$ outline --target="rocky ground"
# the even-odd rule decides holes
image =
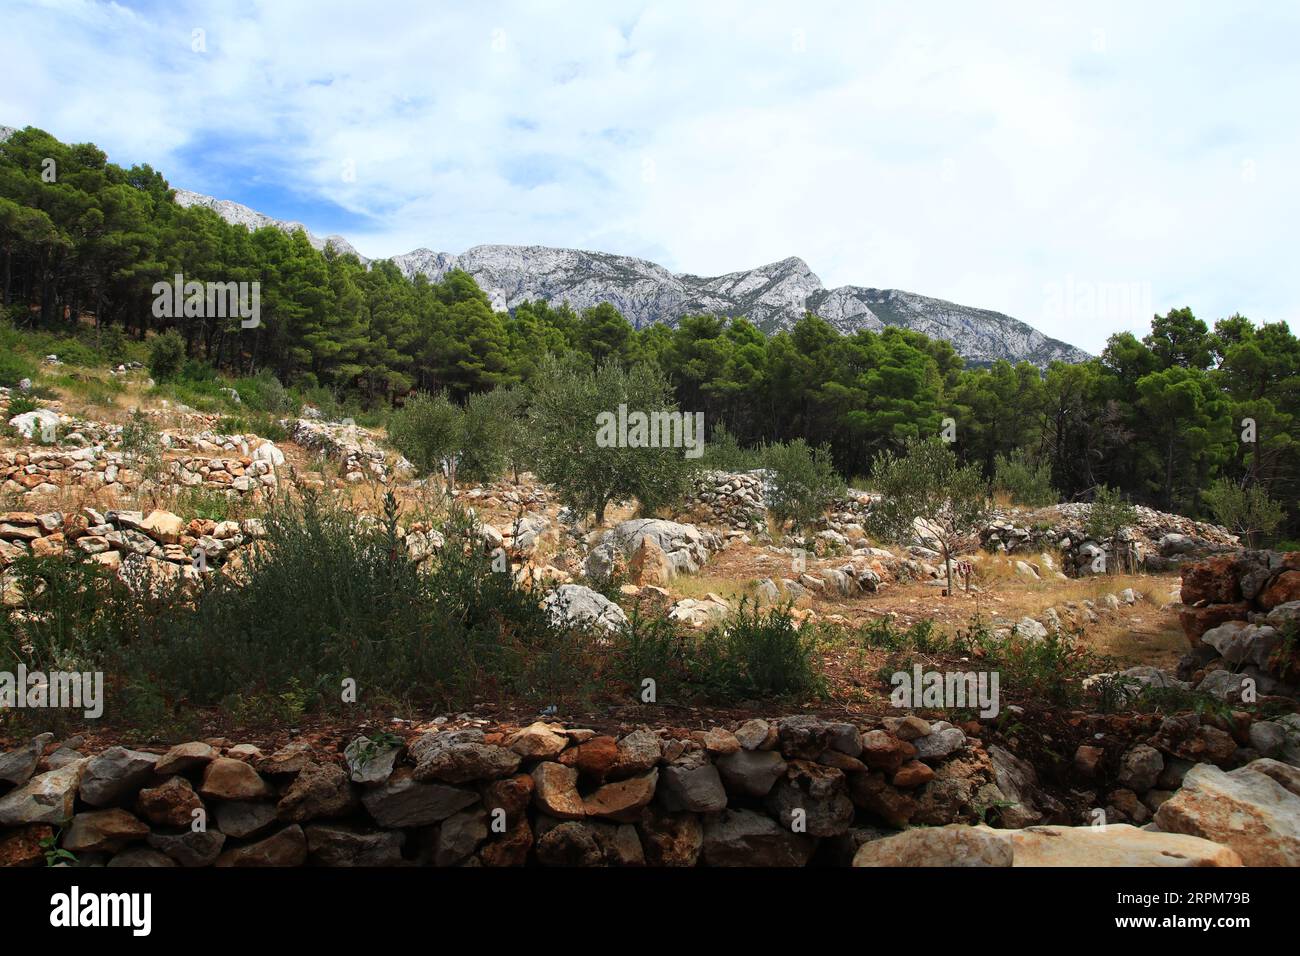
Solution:
[[[639,607],[698,630],[724,620],[744,601],[790,605],[797,620],[852,634],[883,620],[902,630],[925,620],[952,631],[981,620],[993,636],[1067,640],[1115,662],[1087,679],[1107,692],[1103,711],[1060,707],[1032,696],[1004,701],[1000,716],[983,719],[892,707],[880,670],[893,659],[888,649],[839,638],[818,643],[828,695],[779,705],[754,700],[727,707],[596,701],[585,711],[538,715],[535,703],[498,701],[464,714],[369,714],[349,724],[305,720],[302,727],[235,727],[211,714],[207,739],[125,739],[111,727],[63,739],[14,737],[0,722],[0,865],[41,865],[60,847],[81,865],[693,865],[1105,864],[1294,865],[1300,862],[1300,676],[1290,655],[1300,608],[1300,556],[1243,551],[1224,529],[1143,509],[1125,544],[1133,574],[1091,573],[1110,544],[1087,540],[1085,505],[1002,514],[972,543],[970,579],[949,596],[933,551],[878,547],[863,531],[872,496],[854,490],[834,506],[818,532],[796,539],[767,532],[763,475],[708,473],[675,515],[642,519],[624,502],[601,529],[587,529],[530,478],[455,489],[454,498],[478,518],[484,551],[505,563],[556,618],[598,630],[618,628]],[[22,555],[81,551],[137,588],[156,580],[242,573],[243,556],[265,533],[259,510],[288,487],[312,487],[373,515],[385,490],[402,502],[401,538],[411,561],[431,561],[445,542],[424,513],[433,493],[373,432],[303,413],[282,423],[287,441],[216,432],[217,421],[184,408],[155,409],[163,467],[144,470],[123,443],[121,423],[89,421],[49,403],[16,419],[0,456],[0,569],[8,612],[22,613],[11,565]],[[232,518],[185,513],[192,488],[220,496]],[[976,670],[979,664],[948,649],[920,655],[935,670]],[[1167,707],[1126,708],[1148,686],[1171,694]],[[1215,702],[1210,711],[1179,709],[1177,693]]]

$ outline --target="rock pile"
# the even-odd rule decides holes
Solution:
[[[0,801],[0,861],[38,864],[40,842],[63,826],[61,845],[78,856],[80,864],[170,866],[371,865],[804,865],[820,850],[846,861],[875,824],[974,819],[981,798],[1000,799],[987,762],[959,729],[914,718],[896,722],[898,733],[800,716],[677,735],[642,728],[617,737],[547,722],[489,732],[473,728],[425,733],[402,745],[392,737],[356,738],[342,759],[295,745],[270,755],[221,740],[183,744],[163,754],[114,747],[89,758],[45,735],[0,758],[0,773],[12,788]]]
[[[629,568],[635,583],[662,586],[678,575],[696,573],[722,545],[721,538],[712,532],[698,530],[697,526],[658,519],[630,519],[605,532],[583,562],[584,573],[591,581],[607,580],[621,564]]]
[[[1296,650],[1296,640],[1300,635],[1300,552],[1240,551],[1184,566],[1182,576],[1180,620],[1191,649],[1180,663],[1179,677],[1194,683],[1197,688],[1228,701],[1243,700],[1243,694],[1300,696],[1300,657]]]
[[[1120,534],[1121,547],[1128,553],[1120,558],[1112,554],[1112,542],[1093,540],[1085,531],[1092,505],[1085,503],[1067,503],[1031,512],[1005,512],[996,514],[980,532],[981,545],[987,552],[1016,553],[1055,550],[1062,552],[1065,571],[1073,575],[1090,575],[1115,570],[1126,556],[1135,569],[1162,571],[1206,555],[1238,547],[1239,539],[1222,527],[1158,511],[1142,506],[1136,506],[1136,524]]]
[[[148,580],[172,580],[180,576],[197,577],[202,571],[223,565],[238,549],[266,534],[260,519],[218,522],[200,517],[187,522],[171,512],[156,510],[146,514],[139,511],[103,511],[87,508],[77,512],[9,512],[0,514],[0,567],[5,607],[18,607],[24,603],[16,576],[9,569],[15,560],[28,554],[40,557],[77,551],[116,571],[122,580],[132,586]]]
[[[766,510],[763,472],[758,470],[744,473],[730,473],[715,471],[705,471],[695,478],[693,489],[686,503],[687,511],[702,511],[709,523],[738,530],[760,532],[766,529]]]
[[[369,479],[384,483],[390,481],[390,469],[384,453],[370,432],[349,422],[341,423],[300,418],[281,422],[288,432],[292,441],[305,449],[316,452],[339,465],[344,481],[351,483]],[[408,477],[413,471],[409,463],[401,459],[391,468],[397,478]]]
[[[996,745],[987,748],[953,725],[908,714],[865,727],[808,716],[759,719],[692,732],[638,728],[617,736],[540,720],[527,726],[445,726],[404,739],[388,733],[356,738],[339,755],[296,742],[273,753],[223,739],[188,742],[161,753],[115,746],[89,757],[77,738],[59,744],[47,733],[0,757],[0,865],[41,865],[45,842],[55,841],[83,866],[545,866],[932,865],[1102,865],[1121,861],[1183,866],[1300,863],[1300,770],[1263,758],[1230,772],[1172,757],[1141,743],[1124,754],[1118,776],[1133,789],[1112,793],[1111,802],[1153,804],[1159,831],[1134,829],[1109,816],[1106,838],[1074,839],[1063,807],[1039,788],[1034,768]],[[1030,828],[997,830],[977,825],[992,805],[1002,826]]]

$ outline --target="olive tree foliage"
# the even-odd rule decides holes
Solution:
[[[670,383],[656,366],[641,363],[628,367],[610,358],[593,368],[585,363],[548,356],[535,378],[528,427],[531,459],[538,479],[555,487],[561,502],[581,514],[594,514],[597,525],[602,524],[610,502],[636,497],[643,512],[650,512],[682,496],[695,466],[681,448],[625,447],[598,441],[602,414],[618,415],[619,405],[644,413],[677,411]]]
[[[949,445],[937,439],[927,440],[917,438],[909,440],[901,457],[891,452],[880,453],[872,463],[871,488],[883,497],[872,506],[868,519],[869,529],[878,537],[900,543],[917,542],[938,551],[944,560],[948,594],[953,594],[952,557],[965,542],[978,532],[991,510],[988,485],[976,464],[961,465]]]
[[[454,488],[461,454],[465,441],[465,413],[461,407],[449,399],[445,391],[434,393],[418,393],[410,397],[403,406],[390,416],[387,428],[389,440],[412,464],[419,472],[426,475],[442,473],[449,488]]]
[[[1259,536],[1269,534],[1275,531],[1285,516],[1284,508],[1269,496],[1266,489],[1258,484],[1243,486],[1227,479],[1218,479],[1203,494],[1204,499],[1219,522],[1237,533],[1246,537],[1249,547],[1257,546]]]
[[[810,528],[823,516],[833,499],[844,491],[845,484],[834,468],[829,446],[810,447],[802,438],[790,442],[774,444],[763,451],[763,463],[768,472],[767,506],[776,520],[783,528],[789,521],[798,531]]]
[[[527,462],[525,413],[527,408],[527,395],[519,387],[499,387],[492,390],[471,395],[465,403],[462,430],[462,447],[458,473],[460,478],[485,483],[494,481],[510,470],[516,483]]]
[[[1096,541],[1110,543],[1110,552],[1116,559],[1105,567],[1108,574],[1116,563],[1126,568],[1130,563],[1130,556],[1120,548],[1121,533],[1137,521],[1136,509],[1119,490],[1103,485],[1096,490],[1089,512],[1085,528],[1086,533]]]

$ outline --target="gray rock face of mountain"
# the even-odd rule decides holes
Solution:
[[[323,250],[328,246],[335,248],[339,253],[356,255],[363,262],[371,261],[359,254],[351,244],[341,236],[333,235],[323,238],[317,237],[300,222],[275,219],[241,204],[177,188],[174,192],[176,204],[186,207],[199,206],[211,209],[227,222],[242,225],[251,230],[271,226],[288,233],[303,230],[314,249]]]
[[[608,301],[638,327],[657,322],[673,325],[684,315],[705,312],[734,317],[744,316],[766,332],[788,329],[810,310],[844,333],[898,326],[948,341],[965,360],[982,365],[1003,358],[1013,361],[1027,360],[1041,368],[1058,359],[1070,362],[1086,361],[1088,354],[1006,315],[902,291],[846,286],[828,290],[802,260],[795,258],[718,277],[675,274],[654,263],[632,257],[547,247],[486,245],[474,247],[459,256],[422,249],[392,259],[407,277],[422,274],[435,281],[454,268],[471,273],[498,310],[510,310],[529,299],[568,304],[579,310]]]

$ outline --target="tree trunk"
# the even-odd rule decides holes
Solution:
[[[945,546],[944,551],[945,566],[947,582],[947,593],[950,598],[954,595],[951,554]]]

